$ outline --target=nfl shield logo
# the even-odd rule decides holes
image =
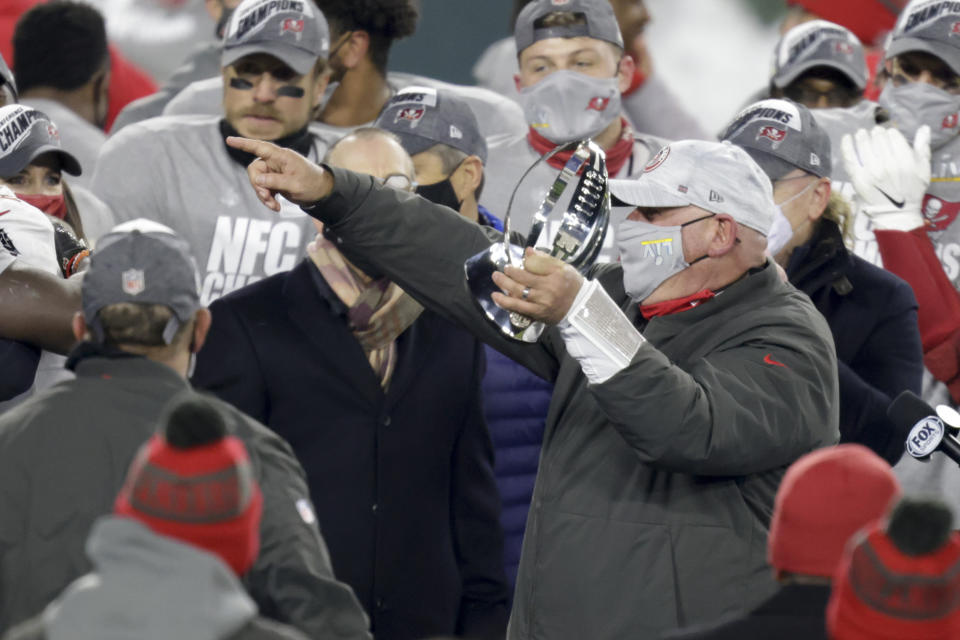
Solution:
[[[145,288],[145,280],[144,271],[140,269],[130,269],[122,272],[122,289],[127,295],[136,296],[143,292]]]

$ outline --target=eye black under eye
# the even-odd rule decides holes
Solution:
[[[253,83],[245,79],[238,77],[234,77],[229,79],[229,86],[234,89],[245,90],[249,90],[253,88]]]

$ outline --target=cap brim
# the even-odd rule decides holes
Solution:
[[[960,74],[960,51],[950,46],[941,44],[935,41],[916,37],[900,37],[890,43],[886,50],[886,59],[914,51],[919,51],[928,53],[944,61],[955,73]]]
[[[627,205],[634,207],[680,207],[690,205],[690,200],[682,194],[673,191],[645,175],[637,179],[610,179],[609,184],[610,194],[615,199],[614,204],[618,206]]]
[[[406,132],[394,130],[389,127],[381,127],[399,137],[402,146],[408,155],[412,156],[422,152],[434,146],[439,143],[421,136],[413,135]]]
[[[80,176],[82,173],[82,168],[78,160],[73,155],[61,148],[53,145],[43,145],[33,152],[29,159],[28,164],[44,153],[52,152],[59,157],[62,171],[74,176]]]
[[[806,169],[793,164],[771,153],[739,144],[734,140],[730,141],[741,147],[759,166],[767,176],[771,182],[778,180],[793,171],[799,169],[806,171]]]
[[[233,64],[240,59],[246,56],[256,54],[266,54],[278,59],[288,66],[300,75],[305,75],[312,70],[319,57],[310,52],[278,42],[268,42],[266,43],[253,43],[224,49],[221,56],[221,66],[225,67]]]
[[[775,76],[772,81],[777,88],[782,89],[789,85],[801,75],[811,69],[818,67],[826,67],[838,71],[851,80],[857,89],[861,91],[866,87],[866,78],[861,76],[859,77],[851,72],[850,68],[831,60],[818,59],[809,61],[792,68],[789,73]]]

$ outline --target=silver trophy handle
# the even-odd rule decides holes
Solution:
[[[511,243],[510,205],[504,219],[504,239],[465,261],[467,285],[486,317],[506,335],[514,339],[526,342],[536,342],[546,326],[520,314],[506,311],[493,302],[491,294],[498,290],[491,277],[494,271],[503,270],[508,264],[522,268],[524,247],[534,247],[560,197],[575,178],[579,176],[573,196],[562,219],[560,228],[554,238],[551,254],[572,265],[581,272],[586,272],[600,253],[609,222],[610,200],[604,152],[595,142],[588,140],[579,143],[559,174],[535,213],[532,227],[523,246]],[[563,147],[540,159],[538,163],[547,159]]]

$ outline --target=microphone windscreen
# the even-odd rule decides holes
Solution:
[[[923,419],[930,416],[937,416],[934,409],[911,391],[902,391],[887,408],[887,415],[896,426],[903,429],[909,429]]]

